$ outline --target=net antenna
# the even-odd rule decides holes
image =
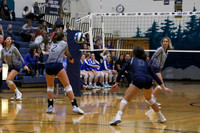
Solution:
[[[105,40],[104,27],[104,20],[103,15],[101,15],[101,19],[102,31],[102,37],[103,45],[103,49],[105,49]],[[100,0],[100,4],[101,14],[103,14],[102,4],[102,0]]]

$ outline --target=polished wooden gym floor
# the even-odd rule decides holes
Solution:
[[[124,114],[123,113],[122,122],[117,126],[109,126],[109,122],[112,120],[116,113],[121,99],[126,89],[127,88],[119,88],[117,92],[113,94],[106,91],[83,91],[83,95],[81,98],[77,98],[80,106],[85,111],[85,115],[80,115],[72,113],[72,107],[67,97],[64,97],[64,92],[59,91],[57,95],[55,90],[55,114],[48,114],[45,112],[47,107],[46,90],[45,88],[22,88],[20,89],[23,94],[23,101],[8,101],[12,94],[9,90],[4,90],[4,92],[0,94],[0,133],[20,132],[29,133],[39,132],[44,133],[91,133],[195,133],[200,132],[200,83],[194,82],[166,82],[166,85],[175,92],[172,94],[168,94],[161,92],[157,99],[162,105],[161,110],[167,119],[167,124],[158,124],[154,122],[156,118],[155,114],[144,101],[144,99],[142,91],[129,103]]]

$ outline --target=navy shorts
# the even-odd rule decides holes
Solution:
[[[161,70],[158,68],[153,68],[151,69],[155,72],[153,73],[161,73]]]
[[[62,63],[47,63],[46,66],[46,73],[49,75],[56,75],[64,68]]]
[[[8,71],[8,72],[12,72],[10,71],[15,70],[19,73],[20,69],[20,66],[9,66]]]
[[[132,83],[134,85],[140,89],[145,88],[146,89],[150,89],[152,87],[153,79],[149,77],[139,76],[137,76],[133,78]]]

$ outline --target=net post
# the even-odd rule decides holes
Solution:
[[[92,12],[89,16],[89,35],[90,39],[89,37],[90,41],[90,49],[93,50],[94,50],[93,41],[93,37],[92,30],[93,26],[92,28],[93,24],[93,17],[92,19],[93,15]]]
[[[104,17],[103,19],[104,15],[102,12],[101,18],[102,30],[102,37],[103,45],[103,49],[105,49],[105,39],[104,26],[104,19],[103,21]]]
[[[117,49],[120,49],[120,39],[117,39]],[[119,57],[120,53],[120,51],[117,51],[117,55],[116,53],[117,57]]]

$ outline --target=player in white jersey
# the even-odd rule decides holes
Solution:
[[[14,93],[15,94],[14,97],[11,98],[11,100],[21,100],[22,96],[22,94],[18,89],[13,81],[16,76],[19,72],[21,66],[21,62],[24,66],[24,69],[28,71],[28,72],[30,71],[28,67],[25,65],[24,60],[19,52],[16,47],[11,44],[12,42],[12,40],[10,36],[6,36],[4,40],[5,44],[5,46],[2,50],[1,55],[0,68],[2,68],[2,64],[4,61],[7,65],[8,63],[8,75],[6,81],[6,82],[8,86]]]
[[[73,63],[74,63],[74,61],[71,55],[68,50],[68,45],[66,41],[65,35],[61,32],[57,33],[56,32],[52,40],[53,41],[50,48],[49,56],[46,63],[46,72],[47,88],[48,106],[47,113],[54,113],[53,102],[54,81],[54,76],[57,76],[64,88],[64,90],[69,98],[73,107],[73,109],[72,111],[79,114],[84,114],[84,111],[78,107],[78,105],[75,97],[71,86],[66,72],[64,68],[63,67],[63,56],[66,55],[70,62]]]

